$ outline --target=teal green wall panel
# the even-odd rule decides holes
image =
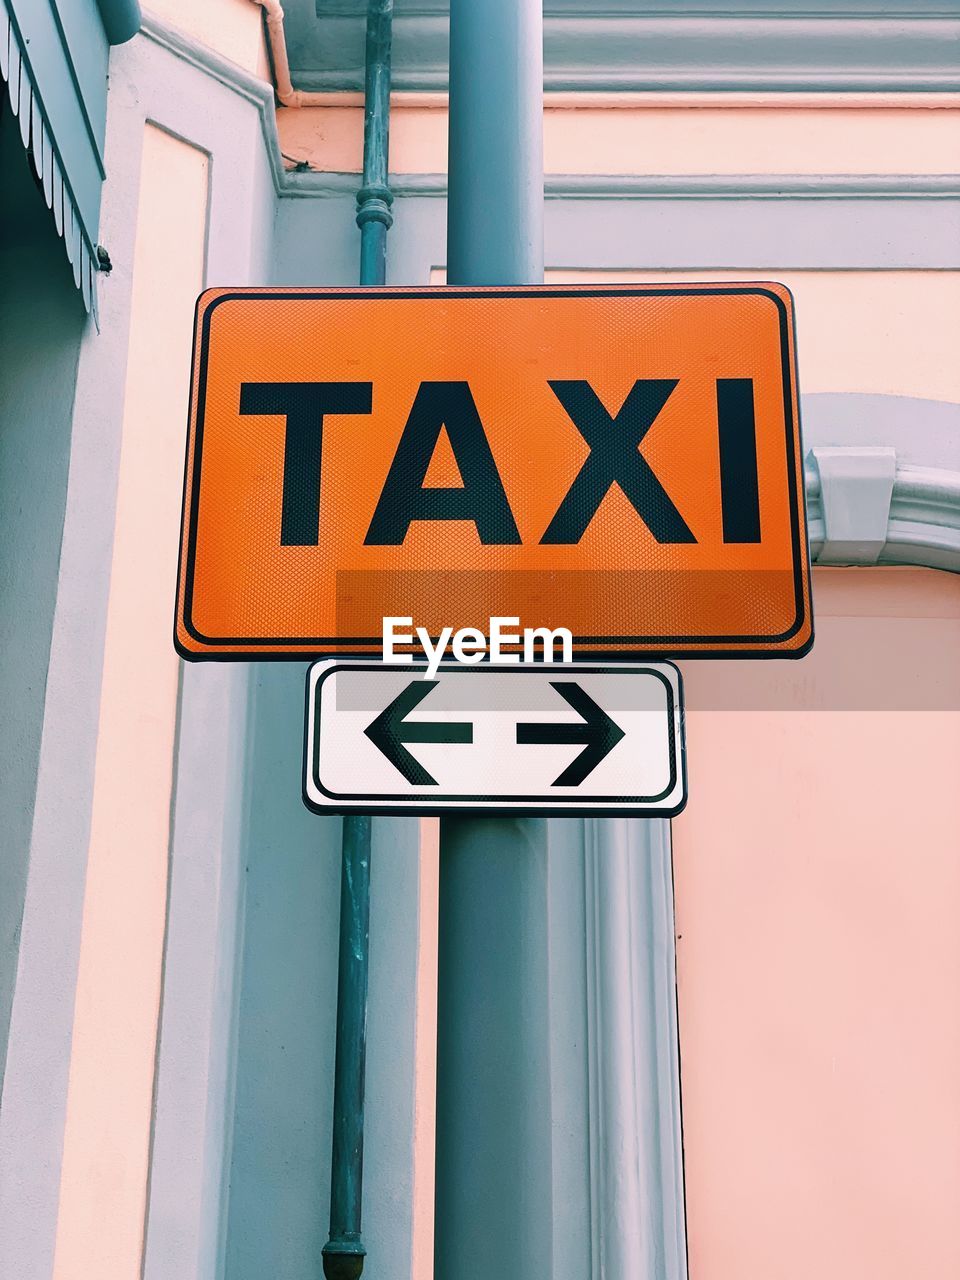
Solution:
[[[6,0],[17,32],[22,53],[63,169],[64,176],[78,210],[88,242],[96,243],[102,181],[105,173],[102,154],[106,111],[108,45],[94,0],[67,0],[62,15],[52,0]]]
[[[106,118],[106,85],[109,44],[96,0],[45,0],[50,4],[60,31],[65,55],[74,89],[81,104],[81,111],[87,119],[99,155],[102,161]],[[46,91],[42,77],[40,84],[41,97]]]
[[[22,142],[29,150],[58,234],[62,237],[87,309],[97,316],[97,278],[101,187],[106,174],[104,158],[108,78],[107,71],[110,44],[128,40],[141,25],[138,0],[0,0],[0,66],[14,116],[19,120]]]
[[[142,18],[139,0],[96,0],[108,41],[112,45],[125,43],[138,31]]]

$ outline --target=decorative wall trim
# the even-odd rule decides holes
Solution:
[[[841,538],[844,543],[872,543],[869,561],[852,545],[847,555],[829,536],[829,522],[824,519],[824,475],[813,454],[827,452],[819,449],[807,456],[806,493],[811,554],[815,563],[844,564],[876,563],[882,565],[905,564],[960,572],[960,471],[912,466],[895,466],[884,538],[880,540],[872,524],[875,513],[864,509],[865,523],[848,523]],[[893,450],[850,449],[831,449],[834,460],[845,454],[847,462],[840,484],[856,490],[858,467],[864,482],[868,471],[874,471],[879,453],[896,455]]]
[[[840,15],[813,14],[801,3],[789,8],[728,3],[720,14],[680,12],[636,13],[635,6],[609,3],[590,5],[584,1],[547,10],[544,25],[544,72],[547,91],[788,91],[792,92],[883,91],[951,92],[960,87],[960,62],[956,56],[960,27],[954,7],[932,9],[906,0],[897,6],[838,4]],[[308,28],[288,29],[289,55],[296,83],[306,91],[357,90],[362,86],[362,11],[332,13],[325,2],[319,20]],[[448,18],[440,6],[420,4],[399,10],[394,19],[394,87],[399,90],[441,90],[447,85]]]
[[[592,175],[547,174],[545,178],[545,199],[640,200],[684,199],[695,200],[791,199],[960,200],[960,174],[951,175]],[[362,177],[357,173],[286,170],[280,178],[280,194],[293,197],[340,197],[355,194]],[[447,197],[447,174],[391,174],[391,190],[396,197]]]
[[[954,199],[960,197],[960,175],[707,175],[548,175],[544,192],[547,199],[798,199]]]

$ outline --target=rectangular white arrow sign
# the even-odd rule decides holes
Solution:
[[[507,812],[574,816],[622,814],[670,816],[680,811],[687,799],[680,672],[670,663],[466,666],[444,661],[433,679],[426,678],[426,661],[392,666],[371,660],[332,660],[314,663],[307,676],[304,800],[317,813],[359,811],[434,814],[450,811]]]

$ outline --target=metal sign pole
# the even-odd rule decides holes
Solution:
[[[327,1280],[354,1280],[362,1274],[365,1254],[361,1231],[364,1098],[368,983],[371,817],[350,814],[343,819],[338,987],[329,1240],[322,1249],[324,1274]],[[388,162],[390,70],[393,0],[370,0],[367,9],[363,181],[357,196],[357,222],[361,232],[360,285],[385,284],[387,231],[392,224],[392,197],[388,184]]]
[[[485,1280],[498,1275],[535,1276],[549,1271],[549,1137],[548,1092],[544,1084],[547,992],[544,984],[545,848],[543,823],[536,819],[443,819],[441,852],[435,1265],[437,1280]],[[454,285],[537,285],[543,279],[542,0],[451,0],[447,280]]]

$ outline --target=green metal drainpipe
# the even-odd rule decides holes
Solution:
[[[354,1280],[362,1274],[365,1254],[361,1231],[364,1098],[368,983],[371,817],[350,814],[343,819],[338,990],[329,1240],[322,1249],[324,1275],[329,1280]],[[393,0],[370,0],[367,11],[363,182],[357,196],[357,221],[361,234],[360,284],[373,286],[385,284],[387,230],[392,224],[392,196],[388,184],[388,158],[390,71]]]

